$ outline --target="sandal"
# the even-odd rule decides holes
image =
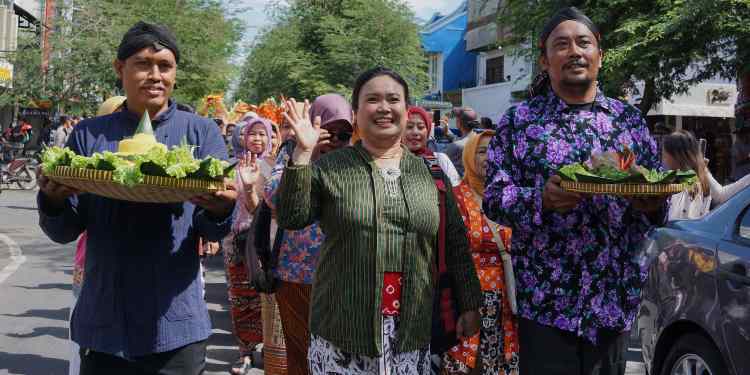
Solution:
[[[239,357],[235,363],[231,367],[230,373],[234,375],[244,375],[249,374],[250,369],[253,367],[252,362],[252,357],[248,355],[244,355]]]

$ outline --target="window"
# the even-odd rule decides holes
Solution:
[[[504,56],[500,56],[492,58],[486,60],[486,69],[485,67],[486,75],[486,83],[487,85],[496,83],[505,82],[504,69]]]
[[[442,58],[441,54],[430,54],[429,57],[429,63],[430,85],[430,90],[433,94],[441,91],[441,85],[442,63]]]
[[[750,240],[750,207],[743,212],[742,218],[739,224],[738,230],[738,234],[741,238],[745,239]]]

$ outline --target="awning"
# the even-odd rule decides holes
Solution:
[[[692,87],[684,94],[673,97],[672,100],[664,100],[658,103],[648,114],[650,116],[657,116],[661,115],[668,116],[699,117],[730,118],[735,118],[735,105],[737,98],[737,90],[735,84],[727,83],[702,83]]]
[[[426,53],[441,53],[443,50],[440,44],[437,40],[434,39],[423,35],[421,39],[422,45],[422,47]]]
[[[716,106],[694,105],[685,105],[671,104],[662,108],[658,105],[648,113],[648,116],[671,116],[694,117],[735,118],[735,111],[733,106]]]
[[[445,110],[452,109],[454,105],[450,102],[425,100],[418,99],[415,104],[426,109],[438,109]]]
[[[40,26],[41,24],[40,20],[31,13],[22,7],[18,4],[14,4],[13,9],[14,13],[18,16],[18,28],[28,30],[35,32],[39,32],[41,30]]]
[[[488,47],[497,43],[498,41],[498,31],[496,23],[492,22],[482,26],[468,30],[465,35],[466,47],[467,52]]]

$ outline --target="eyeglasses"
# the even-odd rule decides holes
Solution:
[[[351,139],[353,134],[350,132],[329,132],[330,135],[331,133],[331,137],[335,137],[336,138],[340,141],[342,142],[346,142],[350,140]]]

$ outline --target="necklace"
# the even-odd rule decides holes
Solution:
[[[398,182],[401,172],[399,168],[384,167],[386,168],[380,168],[379,171],[384,181],[385,190],[386,194],[390,197],[395,198],[399,196],[398,192],[399,186]]]

